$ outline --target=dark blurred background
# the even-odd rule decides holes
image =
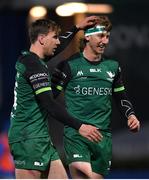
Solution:
[[[142,178],[149,178],[149,148],[148,131],[149,127],[148,116],[149,80],[148,76],[149,56],[149,23],[148,18],[149,12],[149,1],[145,0],[138,1],[134,0],[106,0],[102,1],[98,0],[86,1],[84,0],[85,3],[92,3],[96,5],[100,3],[107,3],[113,6],[113,13],[107,14],[113,23],[113,27],[109,46],[106,51],[107,55],[112,57],[119,61],[122,67],[124,76],[124,80],[128,95],[133,105],[137,115],[141,122],[141,131],[136,134],[130,132],[127,128],[127,121],[119,114],[113,102],[112,128],[113,136],[113,158],[111,172],[107,178]],[[47,9],[47,16],[61,25],[62,31],[66,31],[83,18],[90,15],[89,13],[77,14],[67,17],[61,17],[55,13],[56,7],[66,2],[72,2],[69,0],[60,0],[54,1],[43,0],[39,1],[29,0],[23,0],[19,1],[13,0],[6,1],[0,0],[0,178],[14,178],[14,168],[7,142],[7,133],[10,121],[9,117],[13,101],[13,92],[15,76],[15,63],[20,52],[29,48],[29,41],[27,33],[27,26],[32,19],[29,15],[29,9],[35,5],[44,5]],[[62,140],[63,132],[63,126],[58,122],[53,119],[50,119],[49,127],[51,135],[65,165],[65,157],[64,157]],[[68,57],[76,51],[78,50],[79,34],[67,48],[64,52],[51,60],[48,64],[51,72],[58,62]],[[63,95],[58,100],[63,104]],[[98,15],[107,13],[100,13],[91,13]],[[84,1],[76,1],[80,3]]]

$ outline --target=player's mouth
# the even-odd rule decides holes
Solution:
[[[98,47],[102,49],[104,49],[106,47],[105,44],[99,44]]]
[[[57,48],[56,46],[54,49],[53,47],[53,52],[55,52]]]

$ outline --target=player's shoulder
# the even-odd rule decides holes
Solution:
[[[106,66],[109,70],[113,72],[117,72],[120,67],[119,63],[117,59],[106,56],[104,56],[103,59],[104,66],[105,64]]]
[[[111,63],[109,62],[114,63],[118,63],[117,59],[106,55],[105,55],[102,57],[105,62],[108,62]]]
[[[78,52],[74,54],[68,58],[68,61],[71,61],[81,58],[81,53]]]
[[[80,60],[82,57],[80,52],[78,52],[74,54],[67,59],[67,62],[70,64],[76,64],[80,63]]]
[[[22,51],[18,59],[18,62],[25,65],[26,66],[36,66],[34,65],[38,64],[39,57],[34,53],[33,53],[29,51]]]
[[[21,52],[21,53],[16,63],[16,69],[21,72],[23,73],[26,72],[41,70],[42,67],[40,61],[39,62],[39,57],[34,53],[28,51],[25,51]]]
[[[103,58],[103,62],[110,65],[117,66],[119,65],[119,63],[117,59],[113,58],[112,58],[109,56],[104,56]]]
[[[76,53],[72,55],[68,58],[62,61],[57,65],[59,66],[63,67],[61,66],[66,66],[74,62],[76,62],[76,60],[80,58],[81,54],[80,56],[80,53]]]

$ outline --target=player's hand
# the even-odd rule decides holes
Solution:
[[[98,142],[102,140],[103,136],[102,135],[96,127],[91,125],[82,124],[79,130],[79,133],[84,137],[93,142]]]
[[[130,131],[134,132],[138,132],[140,129],[140,123],[136,116],[134,115],[130,115],[128,118],[128,126],[130,130]]]
[[[88,17],[87,17],[82,21],[76,25],[77,28],[82,30],[86,30],[84,29],[92,27],[97,23],[98,20],[98,17],[96,16],[90,16]]]
[[[56,68],[55,69],[52,74],[51,81],[53,84],[58,84],[66,78],[66,75],[60,70]]]

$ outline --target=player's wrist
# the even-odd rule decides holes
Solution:
[[[81,30],[83,29],[79,26],[81,25],[76,24],[75,26],[78,31]]]
[[[78,25],[74,25],[74,27],[73,27],[75,31],[79,31],[82,30],[80,26]]]
[[[135,114],[132,114],[128,116],[128,119],[132,118],[136,118]]]

